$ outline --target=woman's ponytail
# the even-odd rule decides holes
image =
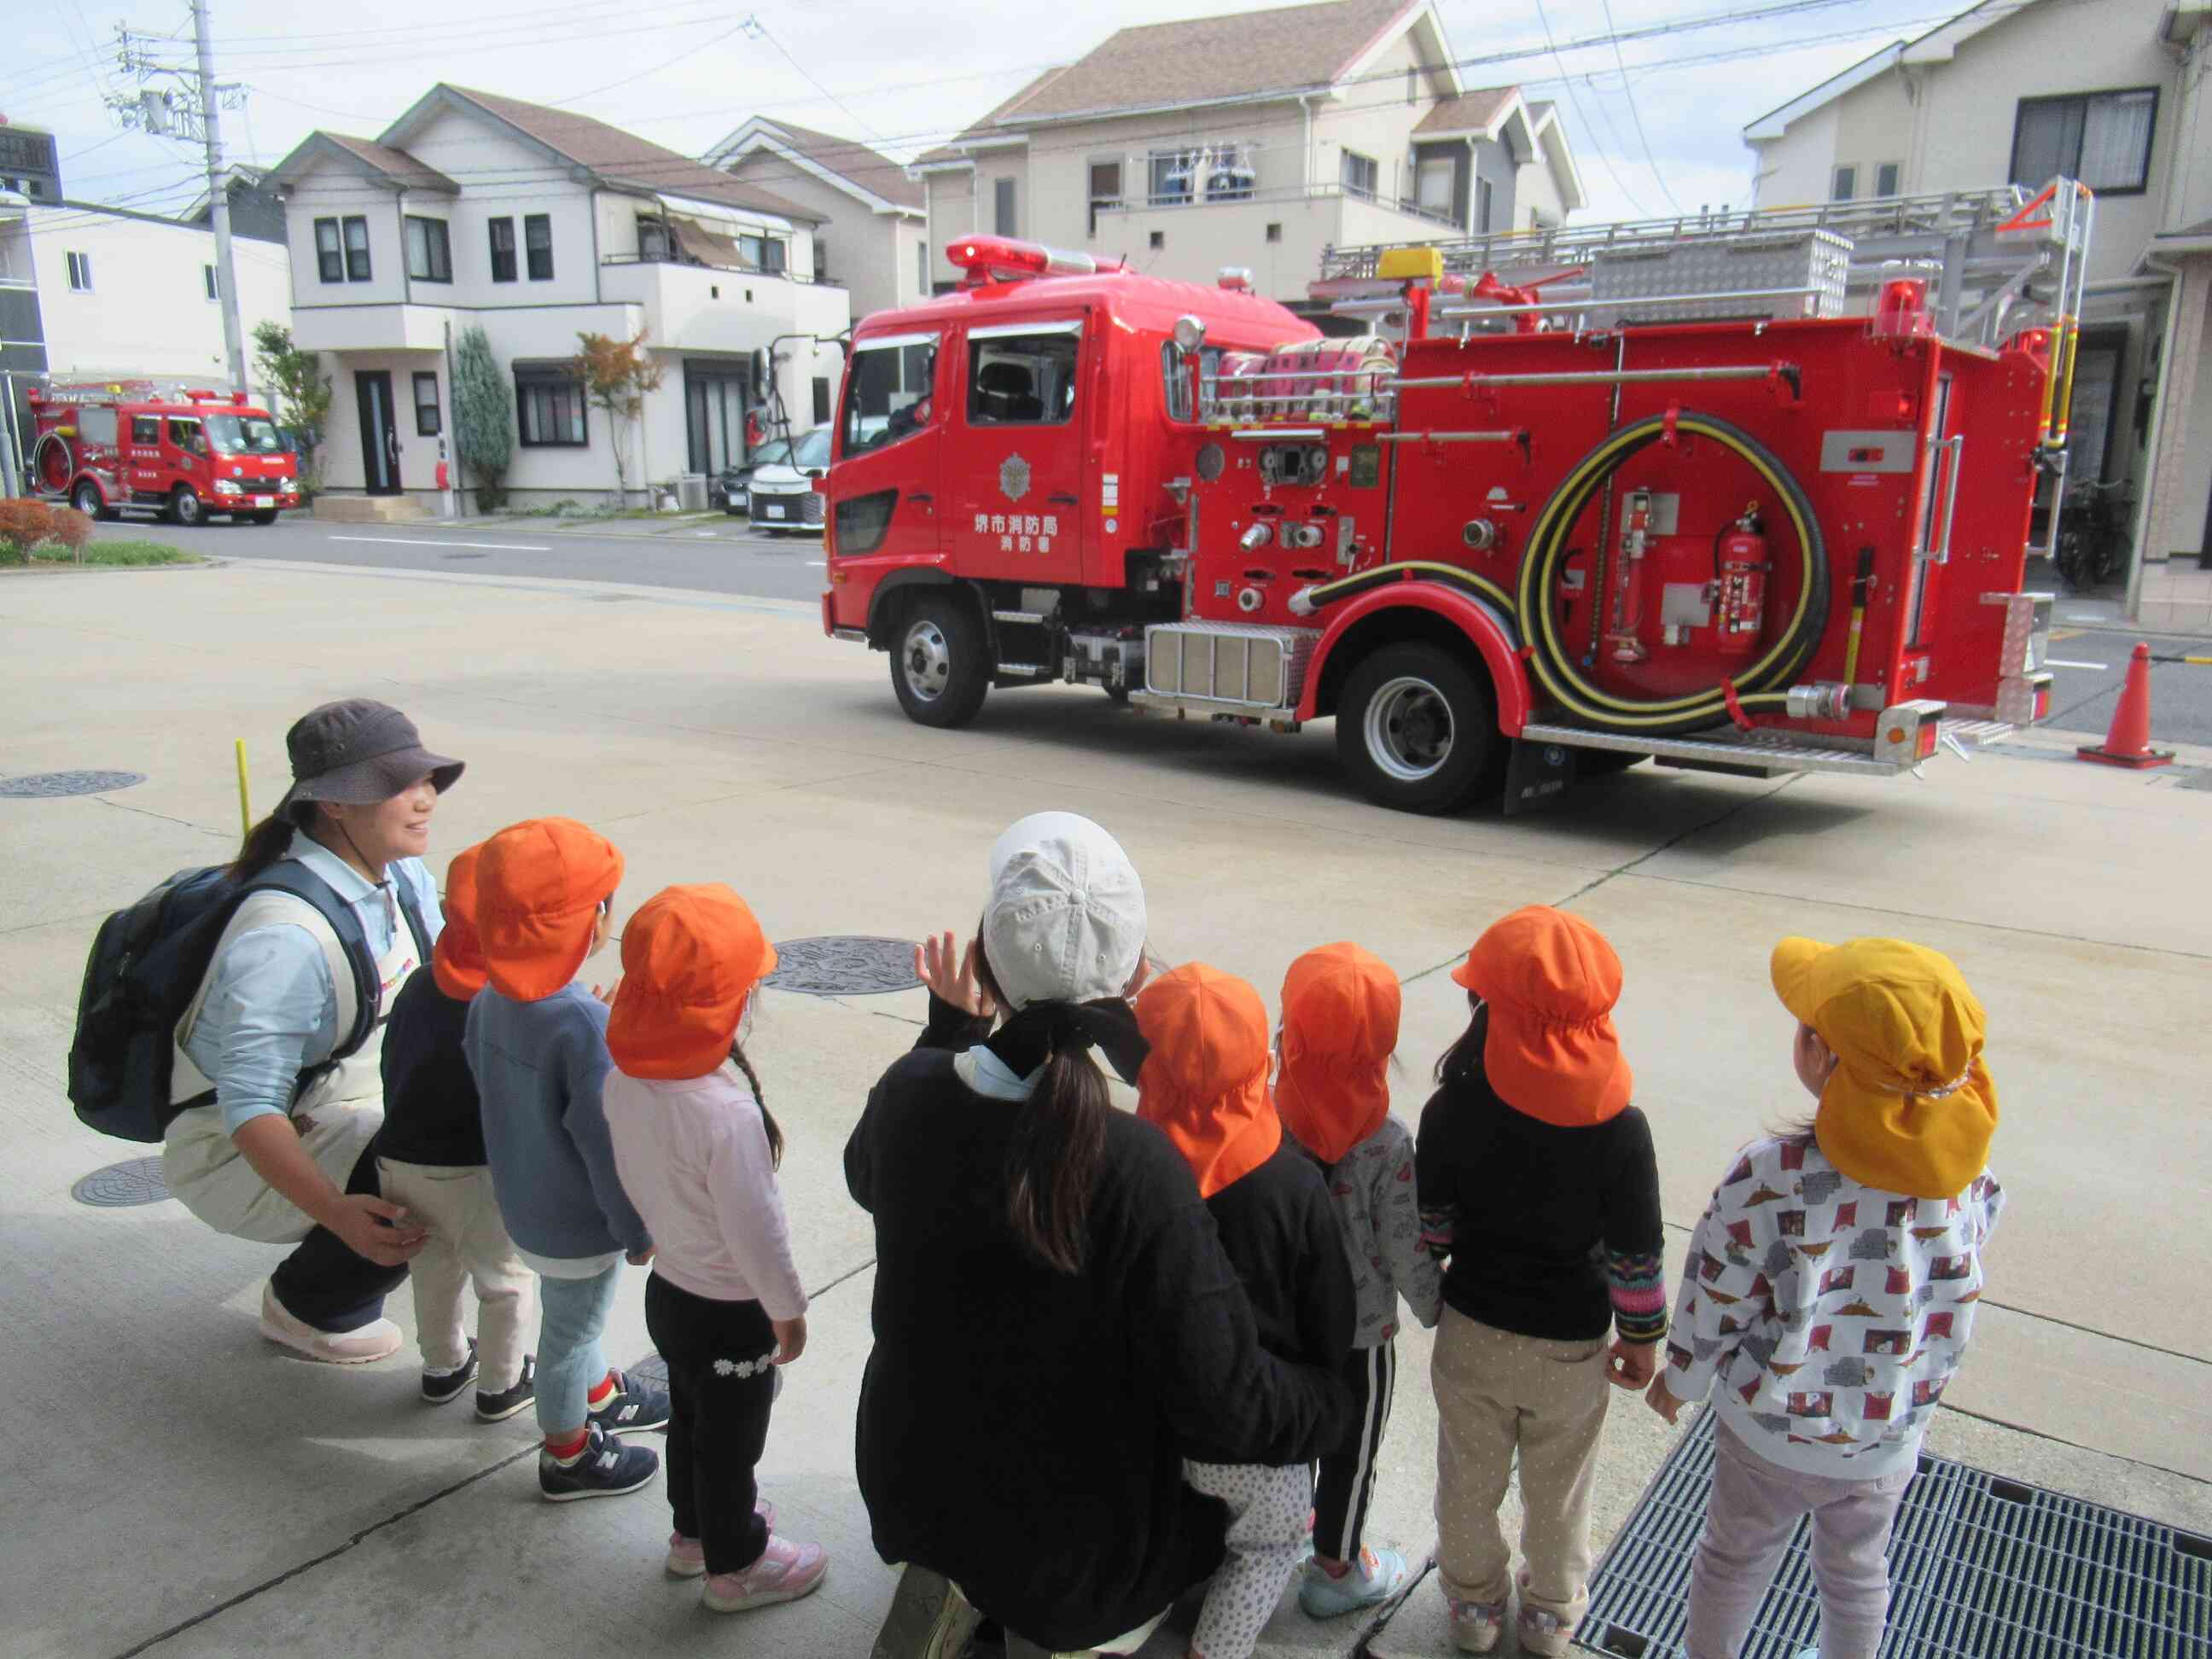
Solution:
[[[1051,1050],[1035,1090],[1018,1116],[1007,1154],[1009,1221],[1020,1241],[1047,1266],[1071,1276],[1083,1270],[1089,1207],[1103,1164],[1110,1101],[1104,1073],[1085,1049],[1072,1043]]]
[[[287,854],[295,831],[302,826],[291,816],[295,808],[273,812],[248,830],[238,856],[228,870],[231,879],[243,883],[262,874]]]

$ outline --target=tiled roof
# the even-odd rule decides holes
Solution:
[[[1440,100],[1413,129],[1416,138],[1426,134],[1486,132],[1519,90],[1516,85],[1470,90],[1455,98]]]
[[[920,209],[927,206],[927,192],[921,185],[908,177],[902,166],[857,141],[827,134],[782,120],[763,120],[761,125],[783,137],[788,147],[808,161],[893,204]]]
[[[459,186],[445,175],[428,167],[402,150],[363,139],[320,130],[317,134],[390,178],[412,186],[436,189],[458,195]]]
[[[589,117],[442,82],[442,90],[489,113],[610,184],[647,191],[665,191],[739,209],[749,209],[814,223],[819,216],[774,193],[739,181],[696,161]]]
[[[946,145],[933,149],[915,158],[915,165],[963,159],[962,143],[1000,134],[1000,122],[1055,79],[1069,71],[1069,65],[1050,67],[1032,79]]]

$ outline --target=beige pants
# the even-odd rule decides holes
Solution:
[[[504,1227],[485,1166],[433,1166],[378,1158],[383,1197],[408,1209],[411,1219],[428,1228],[428,1240],[409,1264],[423,1369],[447,1373],[465,1364],[469,1351],[461,1318],[463,1283],[472,1280],[478,1304],[479,1390],[495,1394],[513,1387],[520,1378],[526,1333],[536,1319],[537,1277],[521,1261]]]
[[[1438,1574],[1449,1597],[1486,1604],[1504,1601],[1511,1584],[1510,1552],[1498,1516],[1518,1452],[1522,1510],[1523,1607],[1550,1612],[1571,1630],[1586,1609],[1590,1557],[1589,1517],[1595,1453],[1607,1403],[1605,1340],[1554,1341],[1522,1336],[1492,1328],[1445,1308],[1433,1348],[1432,1382],[1440,1419],[1437,1504]]]
[[[260,1177],[223,1128],[221,1107],[211,1105],[179,1111],[166,1130],[162,1155],[164,1180],[169,1190],[199,1220],[222,1233],[256,1243],[291,1244],[305,1239],[316,1224]],[[380,1104],[374,1100],[365,1105],[336,1102],[293,1117],[303,1149],[341,1192],[346,1188],[356,1163],[383,1121]]]

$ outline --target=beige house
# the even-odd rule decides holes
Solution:
[[[910,305],[931,295],[925,188],[902,166],[862,144],[784,121],[755,116],[708,151],[704,161],[742,181],[799,204],[820,218],[813,240],[816,270],[841,283],[850,295],[854,323],[873,312]]]
[[[1462,86],[1433,0],[1328,0],[1323,3],[1121,29],[1077,62],[1043,73],[948,143],[918,157],[912,170],[926,185],[933,283],[948,286],[960,274],[943,260],[945,243],[964,234],[1000,234],[1120,259],[1148,272],[1212,284],[1224,266],[1249,269],[1259,293],[1302,306],[1328,247],[1443,240],[1561,221],[1586,200],[1557,112],[1509,87],[1474,90]]]
[[[2133,503],[2142,621],[2212,632],[2212,94],[2206,86],[2212,5],[2143,0],[1989,0],[1916,39],[1895,42],[1743,129],[1756,159],[1755,205],[1761,207],[2043,183],[2055,173],[2077,177],[2097,191],[2094,234],[2074,396],[2068,489],[2096,480],[2124,485]]]

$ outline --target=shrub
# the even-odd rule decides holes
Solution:
[[[497,511],[507,499],[503,480],[511,463],[514,440],[512,387],[501,374],[482,327],[464,329],[456,340],[452,374],[455,445],[459,458],[471,472],[479,512]]]
[[[91,538],[92,520],[69,507],[23,498],[0,501],[0,556],[18,562],[28,562],[32,550],[42,546],[59,546],[75,553]]]

